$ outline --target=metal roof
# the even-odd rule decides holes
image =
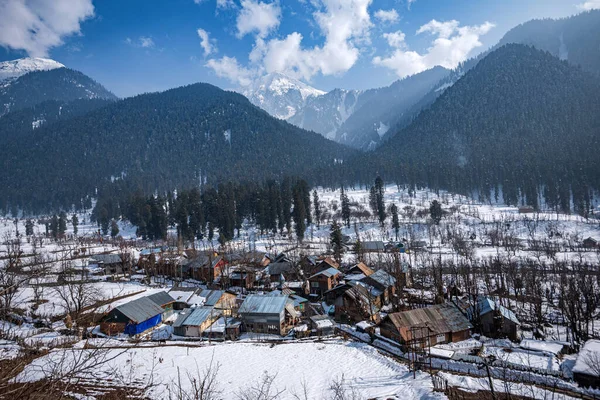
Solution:
[[[388,316],[394,325],[399,329],[402,327],[407,329],[425,327],[429,327],[429,335],[445,334],[451,332],[458,332],[473,328],[465,316],[459,311],[457,307],[451,304],[441,304],[429,307],[388,314]],[[418,338],[425,335],[420,332],[420,330],[416,330],[414,335]]]
[[[366,276],[368,276],[374,273],[372,269],[362,262],[359,262],[359,263],[355,265],[348,270],[348,273],[353,272],[351,271],[357,270],[359,271]]]
[[[122,262],[121,257],[119,254],[96,254],[90,257],[90,261],[98,263],[109,264],[113,264],[120,263]]]
[[[295,268],[291,262],[284,261],[282,262],[273,262],[268,265],[265,269],[265,272],[270,275],[275,275],[291,273],[295,272]]]
[[[481,316],[493,311],[498,307],[500,312],[503,317],[517,324],[521,324],[520,323],[514,312],[499,304],[495,301],[487,297],[481,297],[478,302],[479,314]],[[473,310],[470,307],[467,311],[467,315],[472,319]]]
[[[253,294],[246,297],[246,298],[240,307],[239,312],[241,314],[245,313],[260,314],[279,314],[284,310],[289,296],[284,295],[276,296],[270,296]]]
[[[396,279],[385,271],[380,269],[375,272],[362,280],[363,281],[374,281],[378,284],[385,288],[395,285]]]
[[[224,291],[222,290],[211,290],[205,289],[198,293],[198,296],[202,297],[206,299],[204,303],[204,305],[209,306],[214,306],[220,300],[224,293]]]
[[[119,306],[116,309],[135,323],[139,323],[163,313],[163,309],[148,297],[140,298]]]
[[[203,306],[192,309],[191,313],[185,319],[181,325],[188,326],[198,326],[205,322],[212,315],[213,317],[217,317],[221,315],[221,312],[209,306]]]
[[[385,246],[383,242],[384,241],[366,241],[364,242],[360,242],[361,251],[362,250],[381,251],[385,250]]]
[[[160,306],[175,302],[175,299],[165,291],[161,291],[153,294],[149,296],[146,297],[156,304]]]
[[[317,273],[313,275],[308,279],[321,275],[325,275],[326,277],[330,277],[335,276],[339,274],[341,274],[340,271],[335,268],[331,267],[329,268],[324,270]]]

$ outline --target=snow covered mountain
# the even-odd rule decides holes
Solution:
[[[37,58],[24,58],[16,60],[0,63],[0,117],[8,113],[37,105],[47,101],[69,102],[80,99],[98,99],[117,100],[116,96],[94,80],[80,72],[69,69],[62,64],[52,60]]]
[[[43,58],[22,58],[15,60],[0,62],[0,81],[17,78],[30,72],[39,71],[45,71],[65,67],[64,65],[54,60]]]
[[[301,128],[319,133],[331,140],[335,140],[337,131],[339,128],[356,110],[361,91],[353,90],[335,89],[323,95],[309,98],[306,102],[305,106],[295,113],[288,121],[289,122]]]
[[[248,87],[241,89],[240,92],[250,100],[255,105],[263,109],[273,116],[280,119],[288,119],[295,115],[306,103],[308,99],[326,94],[325,92],[314,88],[296,79],[292,78],[280,73],[271,73],[260,78]]]

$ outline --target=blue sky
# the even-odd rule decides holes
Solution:
[[[387,85],[399,78],[439,65],[450,67],[492,46],[512,27],[533,18],[562,17],[600,6],[600,0],[506,0],[502,1],[472,0],[237,0],[56,0],[50,2],[29,0],[5,0],[0,5],[0,61],[28,56],[47,56],[92,77],[123,98],[143,92],[162,90],[201,81],[229,89],[248,84],[265,73],[279,71],[303,80],[320,89],[329,90],[337,87],[363,89]]]

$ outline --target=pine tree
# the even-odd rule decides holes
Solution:
[[[340,225],[335,221],[331,224],[330,233],[330,243],[334,252],[334,256],[339,265],[340,265],[343,251],[343,236]]]
[[[391,206],[390,210],[392,215],[392,226],[395,232],[395,238],[397,242],[398,240],[398,236],[400,227],[398,213],[398,208],[394,202]]]
[[[381,226],[383,226],[385,222],[386,216],[384,197],[384,193],[385,189],[383,180],[379,175],[375,181],[376,205],[378,218]]]
[[[73,214],[72,218],[73,232],[74,235],[77,235],[78,231],[78,225],[79,223],[78,218],[76,214]]]
[[[349,199],[347,195],[344,190],[344,188],[342,185],[341,194],[341,212],[342,220],[345,224],[348,229],[350,226],[350,216],[351,216]]]
[[[316,188],[313,192],[313,202],[314,206],[315,218],[317,225],[318,229],[320,227],[321,217],[321,211],[320,207],[318,194],[316,190]]]
[[[431,203],[429,211],[430,211],[430,215],[433,221],[438,226],[443,216],[443,211],[441,205],[437,200],[433,200]]]
[[[26,236],[32,236],[34,233],[34,224],[32,220],[30,219],[29,218],[26,222],[25,227]]]
[[[110,223],[110,234],[112,238],[115,238],[119,233],[119,228],[117,223],[116,220],[112,219]]]
[[[294,219],[296,235],[299,242],[303,241],[306,228],[306,216],[305,214],[306,210],[304,202],[304,197],[301,191],[301,189],[295,186],[293,194],[293,219]]]
[[[65,212],[61,212],[58,221],[58,237],[64,237],[67,227],[67,217]]]
[[[55,213],[52,218],[50,224],[50,232],[53,238],[56,239],[58,238],[58,230],[59,224],[58,217]]]

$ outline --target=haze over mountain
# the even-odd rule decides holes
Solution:
[[[590,188],[600,188],[600,168],[598,156],[600,149],[600,112],[600,79],[545,52],[523,45],[509,44],[491,52],[439,97],[430,108],[422,112],[411,125],[400,131],[374,153],[349,163],[351,165],[372,165],[366,169],[356,168],[357,177],[363,174],[365,180],[377,171],[390,179],[415,185],[446,189],[466,193],[477,190],[484,199],[494,192],[509,204],[524,202],[537,207],[541,193],[549,203],[568,211],[572,194],[577,211],[582,212],[590,208]]]

